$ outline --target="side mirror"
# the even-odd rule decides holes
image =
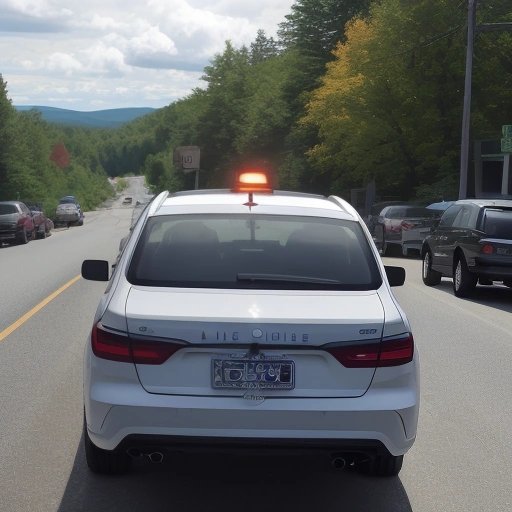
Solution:
[[[82,264],[81,270],[81,274],[84,279],[96,281],[109,281],[109,266],[108,261],[102,260],[84,260]]]
[[[385,266],[386,273],[390,286],[394,287],[395,286],[403,286],[405,282],[406,273],[404,267],[390,266]]]

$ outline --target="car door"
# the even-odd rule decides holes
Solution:
[[[455,253],[456,249],[461,249],[469,266],[471,266],[468,261],[468,254],[471,254],[471,247],[475,242],[475,235],[474,226],[476,222],[475,210],[472,204],[464,204],[456,216],[450,229],[446,231],[446,236],[444,248],[445,259],[444,263],[445,271],[451,275],[453,268]],[[474,266],[474,258],[472,263]]]
[[[30,235],[34,230],[35,225],[34,222],[31,211],[29,209],[24,203],[19,203],[19,207],[21,211],[21,215],[23,219],[23,223],[25,227],[26,232]]]
[[[456,218],[462,209],[462,205],[452,205],[443,213],[438,226],[429,238],[429,244],[432,254],[432,268],[446,274],[451,275],[453,262],[453,250],[452,246],[453,242],[453,225]]]

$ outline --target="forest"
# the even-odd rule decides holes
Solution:
[[[296,0],[279,28],[277,38],[269,37],[261,29],[250,46],[235,47],[229,40],[204,70],[203,85],[182,99],[115,130],[83,129],[48,125],[33,112],[18,113],[11,104],[6,83],[0,78],[0,200],[21,198],[42,203],[50,210],[60,195],[76,194],[85,208],[91,208],[112,193],[106,176],[143,175],[153,191],[193,188],[193,176],[184,174],[173,166],[172,152],[177,146],[192,145],[201,147],[201,188],[226,187],[234,167],[256,161],[276,172],[279,188],[350,197],[350,190],[375,181],[379,199],[391,198],[424,201],[457,198],[467,27],[467,0]],[[477,34],[475,45],[471,139],[499,139],[502,125],[512,123],[512,32],[497,31]],[[512,22],[512,7],[509,0],[497,0],[479,4],[478,22]]]

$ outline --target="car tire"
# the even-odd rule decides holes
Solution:
[[[395,456],[389,454],[377,456],[373,459],[363,466],[363,473],[371,476],[384,477],[393,477],[398,475],[403,465],[403,455]]]
[[[21,244],[26,244],[29,242],[29,238],[27,233],[25,229],[23,229],[19,237],[18,238],[18,243]]]
[[[442,274],[441,273],[432,269],[432,252],[428,248],[423,255],[422,268],[422,277],[423,283],[427,286],[435,286],[441,283]]]
[[[389,248],[388,244],[385,239],[386,238],[383,238],[381,251],[381,255],[384,256],[388,255],[389,253]]]
[[[131,463],[131,459],[128,454],[104,450],[97,447],[91,440],[88,434],[85,420],[84,423],[84,441],[86,460],[88,466],[91,471],[95,473],[113,475],[126,473],[130,469]]]
[[[394,243],[390,243],[385,240],[384,238],[383,243],[382,250],[382,254],[383,256],[394,257],[400,257],[402,254],[402,249],[401,245]]]
[[[45,239],[47,235],[46,229],[43,226],[43,228],[38,234],[38,238],[43,239]]]
[[[465,297],[469,296],[476,286],[478,277],[470,272],[468,268],[463,254],[459,254],[455,260],[453,275],[453,286],[454,294],[458,297]]]

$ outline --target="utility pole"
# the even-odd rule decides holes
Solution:
[[[461,137],[460,174],[459,199],[465,199],[467,196],[469,153],[472,85],[473,58],[474,52],[474,42],[476,32],[503,31],[512,31],[512,23],[487,23],[476,26],[476,20],[477,0],[468,0],[468,23],[467,40],[466,63],[463,114]]]
[[[462,127],[461,138],[460,172],[459,199],[465,199],[467,196],[468,172],[470,132],[471,103],[472,89],[472,77],[476,16],[477,0],[469,0],[468,7],[468,23],[467,40],[466,63],[465,80]]]

